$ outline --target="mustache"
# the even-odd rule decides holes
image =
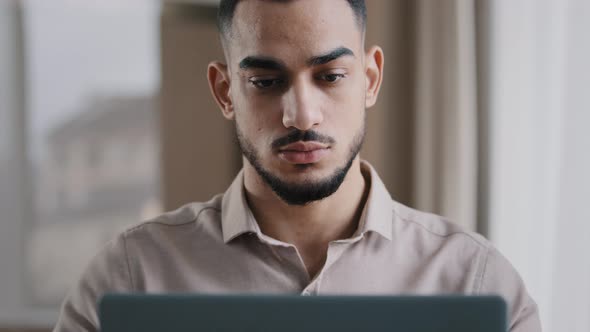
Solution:
[[[335,141],[332,137],[324,135],[312,130],[303,131],[296,129],[285,136],[279,138],[273,141],[271,145],[272,149],[278,149],[286,145],[300,141],[306,142],[307,141],[312,141],[331,145],[335,143]]]

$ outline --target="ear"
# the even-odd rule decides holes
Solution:
[[[366,81],[365,106],[366,108],[370,108],[376,103],[378,94],[382,83],[384,63],[384,55],[382,49],[378,46],[373,46],[367,51],[365,59],[366,59],[365,67]]]
[[[227,65],[217,61],[209,63],[208,67],[207,76],[211,93],[221,110],[225,118],[232,120],[235,116],[233,104],[230,94],[230,79]]]

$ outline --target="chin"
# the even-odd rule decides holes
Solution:
[[[320,162],[303,164],[299,164],[287,163],[280,161],[280,167],[273,173],[285,178],[289,178],[293,177],[298,179],[302,177],[309,178],[310,180],[315,179],[321,179],[322,177],[326,177],[333,173],[337,168],[335,163],[331,162]]]
[[[321,163],[313,163],[311,164],[290,164],[285,167],[282,167],[278,169],[268,169],[269,173],[283,182],[295,185],[319,183],[328,180],[334,176],[340,169],[336,163],[330,163],[329,165]]]
[[[271,188],[282,200],[291,205],[304,205],[321,200],[333,194],[340,186],[343,182],[348,172],[348,167],[338,167],[334,165],[328,169],[315,169],[321,166],[317,164],[296,164],[291,166],[291,171],[283,173],[274,173],[270,170],[266,173],[259,173]]]

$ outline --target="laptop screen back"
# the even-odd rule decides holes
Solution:
[[[275,331],[281,332],[370,331],[434,332],[506,332],[506,304],[500,297],[490,296],[403,296],[399,297],[385,296],[271,296],[253,295],[231,296],[175,295],[144,295],[116,294],[104,296],[100,304],[101,331],[106,332],[121,332],[138,331],[149,332],[162,331],[177,332],[194,331],[252,332]]]

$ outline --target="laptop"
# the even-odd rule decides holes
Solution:
[[[197,332],[299,332],[354,331],[444,332],[506,332],[506,305],[502,298],[494,296],[312,296],[282,295],[278,296],[264,295],[169,295],[110,294],[103,297],[99,305],[101,332],[128,332],[132,331],[153,332]]]

